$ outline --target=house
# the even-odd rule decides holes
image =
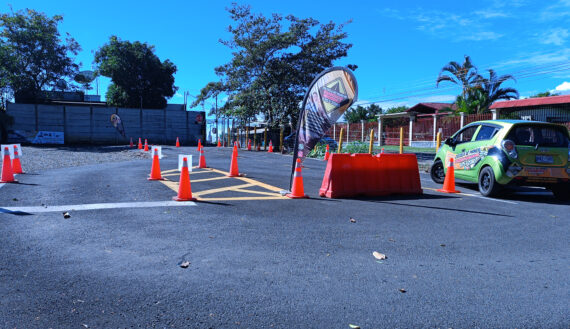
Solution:
[[[495,102],[490,106],[490,110],[495,113],[497,117],[507,117],[515,119],[532,120],[559,123],[563,123],[570,122],[570,95],[563,95],[561,96],[556,96],[533,98]]]
[[[434,114],[447,113],[455,110],[456,108],[455,104],[445,103],[419,103],[405,111],[411,114],[411,112],[419,114]]]

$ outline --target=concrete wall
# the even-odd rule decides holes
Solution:
[[[8,103],[7,113],[13,117],[15,121],[9,132],[9,142],[32,143],[39,132],[56,132],[63,133],[63,143],[68,144],[86,143],[97,144],[128,144],[131,137],[136,144],[139,137],[155,144],[173,144],[178,136],[183,145],[196,145],[199,138],[204,140],[203,134],[205,130],[205,112],[184,112],[182,105],[170,105],[163,109],[137,109],[81,105],[53,105]],[[110,120],[112,114],[117,114],[123,123],[125,138],[121,135],[113,125]],[[201,116],[202,120],[195,120]]]

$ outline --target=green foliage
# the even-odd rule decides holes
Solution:
[[[308,86],[316,75],[325,69],[333,66],[334,61],[345,56],[352,45],[342,41],[348,36],[343,30],[344,26],[333,23],[320,24],[317,20],[311,18],[303,19],[291,15],[284,17],[279,14],[273,14],[269,17],[253,13],[250,7],[233,4],[228,10],[231,18],[235,23],[228,28],[232,38],[221,42],[233,50],[233,57],[230,62],[216,68],[216,73],[222,78],[223,88],[229,99],[220,110],[228,116],[236,116],[244,119],[251,118],[258,114],[263,114],[268,122],[273,126],[291,121],[296,122],[300,104]]]
[[[491,104],[498,100],[507,100],[519,98],[519,92],[513,88],[501,88],[502,83],[508,80],[515,80],[513,76],[509,75],[504,75],[500,76],[493,70],[489,68],[489,78],[485,78],[477,73],[477,67],[473,65],[469,56],[465,56],[465,62],[461,65],[456,62],[451,62],[443,67],[436,81],[436,86],[443,81],[448,81],[462,86],[462,94],[456,98],[457,111],[470,114],[477,113],[482,113],[488,111]],[[448,75],[442,74],[445,72],[451,73]]]
[[[307,157],[314,158],[324,158],[324,156],[326,152],[326,143],[319,142],[311,151],[307,156]],[[330,150],[331,153],[337,150]]]
[[[358,153],[368,153],[369,149],[369,143],[367,142],[348,142],[350,143],[343,144],[343,148],[340,153],[351,153],[349,154]]]
[[[0,14],[0,69],[2,76],[0,83],[0,88],[8,88],[16,94],[32,99],[37,99],[42,89],[54,86],[59,79],[71,78],[78,72],[78,66],[69,55],[76,55],[80,50],[79,44],[67,34],[65,40],[61,38],[57,25],[63,21],[63,17],[59,15],[49,17],[45,14],[31,9],[27,10]]]
[[[166,97],[172,97],[178,88],[174,86],[174,74],[177,70],[176,66],[168,59],[162,62],[155,53],[154,46],[137,41],[133,42],[120,40],[117,36],[111,36],[109,42],[101,47],[95,54],[95,62],[98,66],[98,73],[111,78],[112,82],[106,94],[107,102],[113,106],[153,108],[164,108],[166,104]]]
[[[393,107],[389,108],[384,112],[385,114],[398,113],[407,111],[410,108],[406,106],[396,106],[398,107]]]
[[[550,97],[553,96],[558,96],[561,94],[555,93],[551,93],[550,91],[546,91],[546,92],[537,93],[536,95],[530,96],[530,98]]]
[[[447,81],[461,86],[463,91],[462,94],[465,99],[467,90],[472,87],[478,76],[477,72],[477,68],[473,65],[469,56],[465,55],[463,64],[459,64],[458,62],[452,61],[443,67],[436,81],[436,88],[440,82]],[[444,74],[444,72],[448,72],[450,74]]]
[[[377,120],[376,115],[382,113],[382,109],[376,104],[371,104],[370,106],[366,107],[359,105],[353,108],[348,109],[344,114],[346,121],[350,123],[358,123],[363,120],[369,122],[376,122]]]

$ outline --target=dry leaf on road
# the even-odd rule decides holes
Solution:
[[[380,253],[376,251],[374,253],[373,251],[373,255],[376,259],[380,260],[383,260],[387,258],[385,254]]]
[[[188,268],[190,264],[190,262],[188,261],[184,261],[180,263],[179,262],[179,266],[182,268]]]

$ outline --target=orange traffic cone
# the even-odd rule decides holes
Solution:
[[[20,157],[17,151],[17,146],[14,146],[14,158],[12,161],[12,166],[13,174],[23,174],[23,171],[21,166]]]
[[[163,180],[161,173],[159,159],[158,150],[155,148],[153,148],[153,160],[151,168],[151,172],[148,178],[148,180]]]
[[[0,180],[0,183],[13,183],[17,182],[14,178],[11,163],[9,148],[5,146],[4,151],[4,155],[2,169]]]
[[[174,146],[179,147],[180,147],[179,138],[177,137],[176,141],[176,145]]]
[[[197,149],[198,153],[199,152],[202,146],[201,141],[201,139],[199,139]]]
[[[149,151],[147,139],[145,139],[144,147],[144,151],[147,152]]]
[[[240,176],[238,168],[238,162],[237,158],[238,154],[237,145],[234,145],[230,167],[230,171],[228,175],[228,177],[236,177]]]
[[[308,197],[304,192],[304,188],[302,175],[301,168],[301,160],[297,158],[295,171],[293,181],[292,189],[291,193],[286,195],[287,197],[295,199],[298,198],[308,198]]]
[[[329,157],[330,157],[329,148],[329,144],[326,145],[326,150],[324,158],[324,161],[328,161]]]
[[[143,148],[140,136],[139,138],[138,145],[138,149],[142,149]]]
[[[183,159],[182,169],[179,182],[179,186],[178,195],[175,197],[173,197],[173,200],[178,201],[193,201],[197,199],[192,197],[191,186],[188,165],[188,161],[185,156]]]
[[[271,139],[270,141],[268,151],[269,153],[273,153],[273,147]]]
[[[247,149],[249,151],[251,151],[251,139],[248,140]]]
[[[221,147],[221,143],[219,138],[218,141],[217,146],[218,148]]]
[[[198,168],[207,168],[206,163],[206,161],[204,153],[204,147],[201,147],[200,152],[199,163]]]
[[[131,148],[134,147],[134,144],[131,136],[130,141],[130,145],[129,145]]]
[[[459,193],[461,192],[455,189],[454,167],[454,159],[450,157],[450,162],[447,173],[444,180],[443,188],[437,190],[438,192],[449,193]]]

